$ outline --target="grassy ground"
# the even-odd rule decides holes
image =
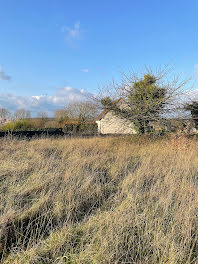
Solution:
[[[43,139],[28,141],[9,141],[5,139],[0,141],[0,256],[3,263],[24,264],[61,263],[135,263],[142,264],[159,263],[163,264],[188,263],[198,263],[198,142],[194,139],[174,138],[153,140],[130,138],[59,139]]]

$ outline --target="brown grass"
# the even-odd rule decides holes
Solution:
[[[196,139],[188,139],[183,137],[153,140],[124,137],[114,138],[68,139],[44,139],[28,141],[0,140],[0,251],[2,263],[24,264],[57,263],[137,263],[141,264],[152,263],[170,264],[181,263],[198,263],[198,145]]]

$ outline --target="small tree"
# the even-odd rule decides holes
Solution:
[[[47,120],[47,113],[45,111],[41,111],[37,113],[37,115],[38,119],[36,121],[37,125],[41,130],[41,128],[45,128],[45,124]]]
[[[124,74],[121,85],[118,85],[113,82],[105,89],[102,90],[99,96],[100,102],[102,105],[103,109],[111,110],[114,114],[118,116],[124,121],[129,121],[134,122],[140,133],[145,133],[150,130],[152,122],[158,121],[169,116],[174,112],[177,107],[175,103],[177,97],[188,80],[179,81],[178,77],[170,80],[167,79],[168,71],[160,71],[155,74],[151,70],[146,69],[146,71],[141,78],[136,74],[130,74],[128,75]],[[101,96],[101,94],[106,94],[106,96]],[[118,99],[120,100],[113,100]]]
[[[193,102],[185,104],[184,108],[186,111],[190,111],[192,117],[192,121],[193,120],[195,124],[195,128],[198,129],[198,103],[197,101],[193,101]]]

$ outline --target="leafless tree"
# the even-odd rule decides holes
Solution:
[[[3,119],[8,119],[12,116],[11,115],[10,111],[5,108],[0,108],[0,118]]]
[[[95,102],[87,101],[83,101],[79,102],[74,102],[70,103],[66,106],[65,110],[68,115],[69,118],[73,119],[77,119],[84,122],[85,121],[93,121],[96,116],[98,112],[98,110],[96,106]]]
[[[20,119],[24,119],[32,117],[31,116],[30,111],[28,110],[22,109],[18,109],[16,112],[15,110],[14,117],[16,120]]]
[[[67,113],[65,109],[58,109],[56,110],[55,110],[54,114],[54,118],[59,122],[67,121],[69,118]]]
[[[48,116],[46,112],[44,111],[40,111],[39,113],[38,111],[37,117],[39,118],[46,119]]]

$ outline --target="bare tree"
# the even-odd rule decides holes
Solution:
[[[98,112],[98,111],[97,107],[95,103],[90,101],[83,101],[79,102],[73,102],[68,104],[65,109],[67,114],[68,114],[69,118],[76,119],[77,119],[83,122],[86,121],[93,121],[96,116]]]
[[[42,119],[46,119],[48,116],[46,112],[45,111],[41,111],[37,113],[37,117]]]
[[[17,121],[17,119],[21,119],[30,118],[31,116],[30,111],[28,110],[23,109],[19,109],[14,113],[14,117]]]
[[[10,111],[5,108],[0,108],[0,118],[3,119],[9,119],[11,115]]]
[[[67,113],[65,109],[57,109],[59,110],[55,110],[54,114],[54,118],[60,123],[68,120],[69,118]]]
[[[118,84],[113,81],[107,86],[100,90],[98,97],[96,99],[97,102],[102,105],[103,109],[110,110],[124,121],[126,120],[135,123],[140,133],[144,133],[148,131],[151,126],[151,123],[170,117],[180,110],[179,101],[186,85],[190,80],[190,78],[181,79],[181,76],[177,76],[171,75],[171,71],[170,67],[166,67],[162,70],[160,69],[155,72],[147,68],[140,77],[138,74],[132,73],[127,74],[123,73],[121,84]]]

